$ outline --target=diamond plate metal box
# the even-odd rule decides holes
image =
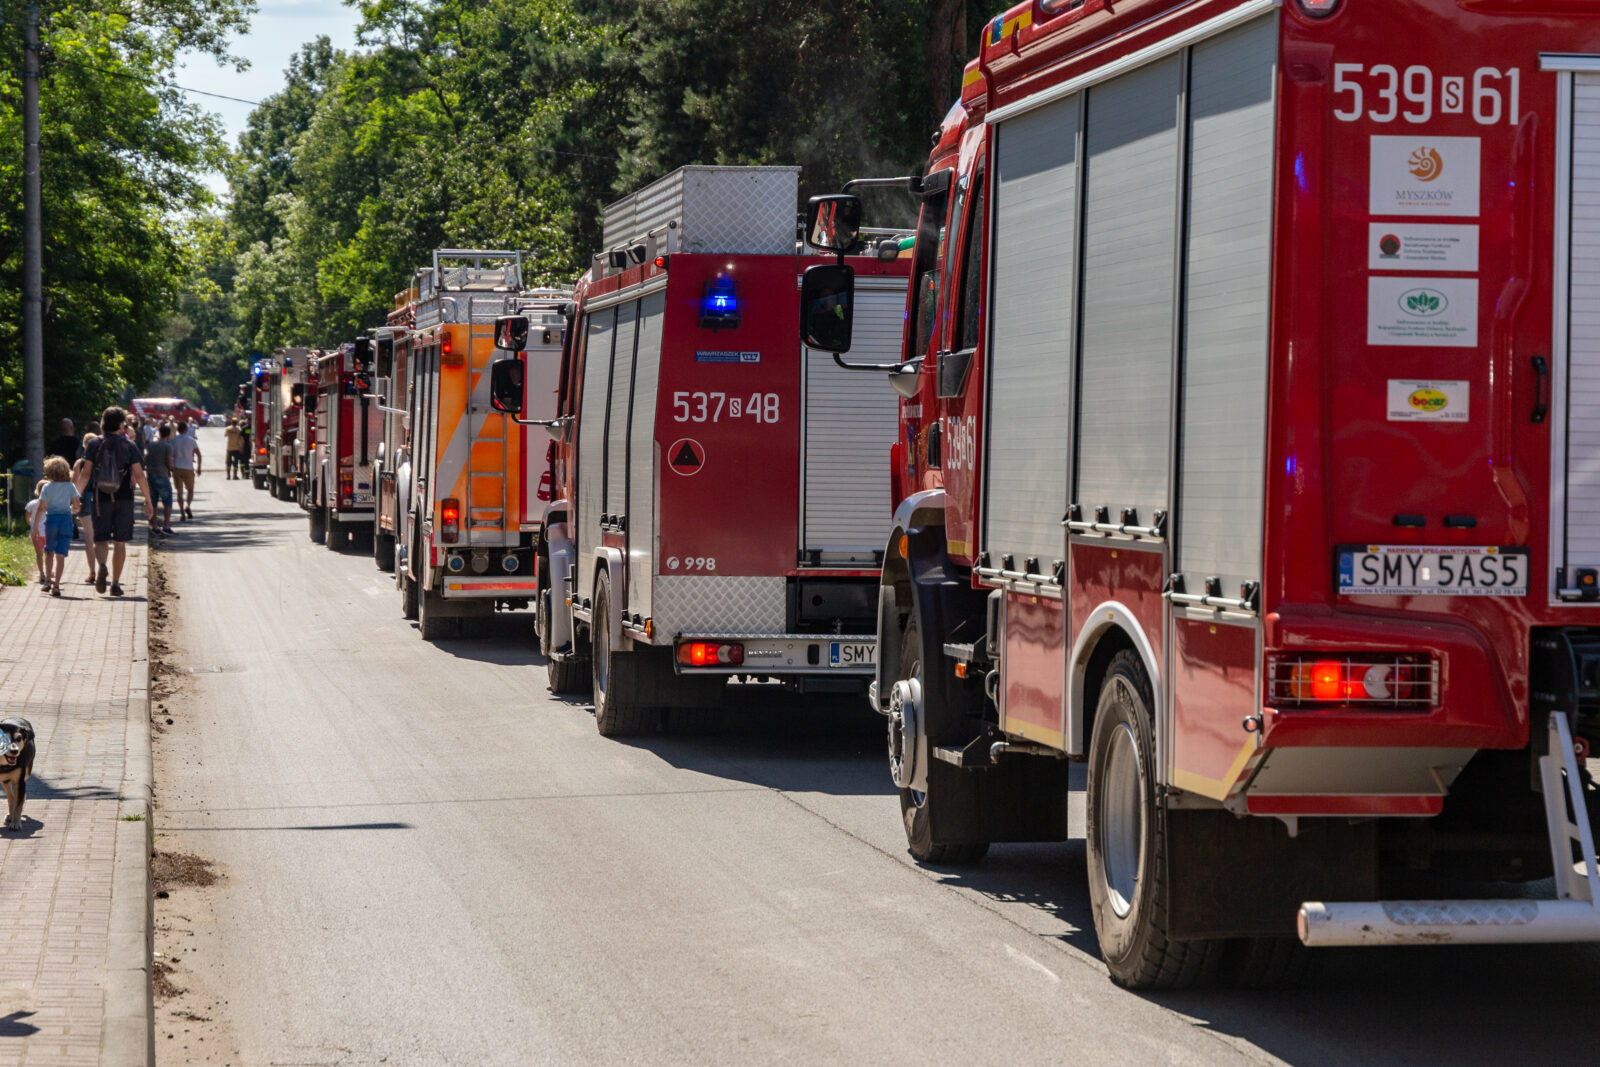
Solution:
[[[786,579],[782,577],[753,576],[735,577],[692,575],[662,575],[655,578],[652,607],[653,628],[659,639],[668,639],[684,633],[700,635],[756,635],[779,634],[786,632]]]
[[[678,250],[687,253],[720,254],[792,254],[796,248],[799,167],[742,167],[688,166],[675,171],[648,186],[606,207],[603,212],[603,246],[609,249],[677,221],[679,229]]]

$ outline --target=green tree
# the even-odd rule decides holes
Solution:
[[[245,27],[251,0],[67,2],[44,3],[41,106],[45,314],[45,400],[47,425],[64,414],[83,418],[127,389],[147,385],[160,371],[166,314],[176,303],[188,272],[188,252],[182,237],[182,216],[203,206],[210,197],[196,175],[224,161],[218,123],[163,82],[182,53],[200,51],[227,63],[226,38]],[[20,34],[8,31],[23,18],[24,0],[0,0],[0,58],[0,178],[13,193],[0,204],[0,448],[10,454],[19,443],[23,389],[20,338],[22,134]]]

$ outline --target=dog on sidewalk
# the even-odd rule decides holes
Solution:
[[[0,751],[0,784],[4,789],[8,804],[8,814],[3,823],[5,829],[21,829],[22,815],[26,797],[26,784],[31,772],[35,756],[34,730],[29,721],[23,718],[16,717],[0,720],[0,733],[4,734],[3,747]]]

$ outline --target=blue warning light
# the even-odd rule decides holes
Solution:
[[[741,301],[738,282],[725,274],[720,274],[705,283],[701,302],[700,327],[715,330],[738,327],[742,321]]]

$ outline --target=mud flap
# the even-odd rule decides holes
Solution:
[[[1021,756],[1005,757],[995,766],[982,769],[964,769],[936,759],[928,766],[930,793],[940,790],[940,804],[928,807],[931,838],[933,844],[958,844],[976,841],[998,842],[1038,842],[1067,840],[1068,833],[1068,764],[1066,760]]]
[[[1167,810],[1163,816],[1167,819],[1169,939],[1178,940],[1242,937],[1297,937],[1297,917],[1303,901],[1320,899],[1373,900],[1379,895],[1377,821],[1352,822],[1340,819],[1299,819],[1297,836],[1291,838],[1284,823],[1275,818],[1239,817],[1223,811]]]

